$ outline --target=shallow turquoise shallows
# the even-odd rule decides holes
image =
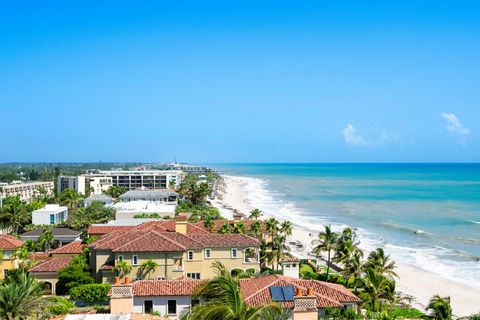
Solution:
[[[314,232],[320,230],[325,223],[338,227],[346,225],[357,228],[363,247],[367,249],[382,246],[397,259],[443,275],[480,288],[480,164],[227,164],[211,166],[223,173],[244,177],[242,185],[251,204],[266,211],[279,213],[286,219]]]

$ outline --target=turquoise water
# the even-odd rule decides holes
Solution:
[[[381,245],[397,259],[449,277],[462,275],[464,282],[480,288],[480,221],[480,164],[232,164],[211,166],[224,173],[244,177],[242,185],[250,202],[265,211],[281,215],[300,226],[316,232],[325,224],[331,224],[339,228],[346,225],[357,228],[364,247],[368,249]]]

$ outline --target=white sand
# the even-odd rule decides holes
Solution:
[[[443,296],[450,296],[453,310],[453,313],[457,316],[465,316],[480,312],[480,291],[460,283],[452,281],[434,273],[419,268],[411,265],[396,262],[397,269],[396,271],[400,278],[397,282],[397,287],[398,291],[415,297],[414,306],[423,310],[432,296],[436,294]],[[238,178],[231,176],[224,176],[224,184],[219,186],[218,198],[212,201],[212,202],[221,212],[224,217],[232,219],[233,209],[246,215],[253,209],[245,197]],[[295,221],[291,221],[294,226],[293,233],[287,241],[299,241],[304,244],[306,250],[300,251],[293,245],[291,253],[299,258],[313,258],[307,254],[311,251],[311,241],[316,237],[295,224]],[[270,216],[265,214],[262,218],[267,218]],[[281,219],[280,215],[275,218]]]

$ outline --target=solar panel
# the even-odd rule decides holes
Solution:
[[[285,299],[282,288],[283,287],[279,287],[273,286],[271,288],[270,286],[270,291],[272,298],[272,299],[274,302],[285,301]]]
[[[295,292],[294,288],[291,286],[285,286],[287,287],[282,287],[283,294],[285,299],[285,301],[292,301],[294,300]]]

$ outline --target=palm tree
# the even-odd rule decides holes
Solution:
[[[77,207],[80,202],[81,202],[82,198],[81,194],[79,194],[76,190],[72,189],[66,189],[61,193],[60,198],[60,200],[61,204],[66,205],[70,210]]]
[[[219,231],[220,234],[228,234],[232,233],[232,226],[228,223],[223,224],[220,228]]]
[[[274,251],[276,254],[276,267],[277,273],[279,269],[279,265],[283,260],[285,250],[286,251],[290,251],[290,247],[286,246],[286,236],[284,235],[280,235],[276,237],[276,241],[274,242],[274,246],[275,250]]]
[[[218,275],[213,279],[200,285],[194,294],[193,299],[202,299],[206,303],[197,305],[191,310],[181,316],[181,320],[216,320],[220,319],[233,320],[265,320],[281,319],[283,314],[281,306],[276,303],[270,303],[256,307],[248,306],[244,301],[240,289],[239,281],[228,272],[223,264],[217,261],[211,266],[217,271]]]
[[[158,266],[158,264],[154,261],[151,259],[149,259],[142,263],[142,264],[140,268],[144,276],[146,276],[150,274],[155,272]]]
[[[240,222],[235,223],[234,228],[234,233],[240,234],[244,234],[245,232],[245,223],[242,221],[238,221]]]
[[[280,226],[280,232],[286,236],[290,236],[292,235],[293,227],[291,222],[287,221],[283,221]]]
[[[385,255],[383,248],[378,248],[371,252],[368,257],[368,265],[380,273],[387,276],[392,278],[394,277],[398,278],[398,275],[394,271],[395,267],[395,262],[390,259],[390,255]]]
[[[249,219],[253,219],[258,220],[258,218],[262,215],[262,211],[259,209],[253,209],[250,213]]]
[[[253,221],[251,224],[250,229],[254,234],[256,238],[258,238],[260,234],[262,229],[262,225],[261,225],[260,221]]]
[[[272,217],[265,221],[266,225],[266,231],[270,233],[271,239],[270,239],[273,243],[275,236],[275,234],[278,232],[279,228],[278,226],[279,222],[276,218]]]
[[[21,229],[26,225],[31,222],[31,214],[28,210],[26,205],[17,197],[7,197],[4,201],[0,213],[0,221],[4,228],[7,228],[11,230],[13,234],[18,234]]]
[[[431,300],[429,304],[425,310],[429,313],[431,318],[437,320],[448,320],[452,319],[452,311],[450,303],[450,298],[449,296],[445,297],[441,297],[438,295],[434,295]]]
[[[35,317],[45,314],[45,309],[49,306],[50,302],[44,297],[42,295],[43,286],[31,276],[24,272],[22,272],[16,276],[14,280],[7,278],[0,286],[0,318],[8,320],[33,319]]]
[[[357,288],[359,280],[361,277],[363,273],[364,268],[364,264],[362,261],[362,255],[360,255],[357,251],[350,259],[343,264],[345,264],[344,268],[342,272],[343,276],[347,279],[347,283],[352,280],[353,280],[354,289],[354,293],[357,294]]]
[[[312,241],[312,243],[315,247],[313,248],[313,252],[318,255],[321,255],[321,252],[327,252],[327,268],[326,275],[328,280],[330,266],[331,262],[331,251],[335,249],[337,244],[338,234],[332,231],[330,224],[329,226],[325,226],[325,230],[319,233],[318,238]]]
[[[339,236],[338,239],[337,245],[335,249],[335,257],[332,259],[336,262],[345,263],[351,259],[355,254],[359,254],[363,258],[363,252],[358,248],[359,242],[356,237],[356,233],[352,229],[347,227],[342,232]]]
[[[46,252],[50,251],[53,247],[56,241],[54,236],[51,230],[50,229],[46,229],[39,238],[39,244],[42,249]]]
[[[364,283],[364,290],[360,293],[360,297],[364,303],[364,304],[369,305],[367,309],[378,312],[383,310],[383,306],[387,304],[392,288],[392,281],[394,290],[394,281],[386,277],[382,274],[371,268],[367,268],[365,272],[365,276],[362,280]]]
[[[114,268],[114,270],[120,278],[122,278],[128,275],[132,269],[132,266],[129,264],[124,260],[120,261],[117,261],[116,265]]]

